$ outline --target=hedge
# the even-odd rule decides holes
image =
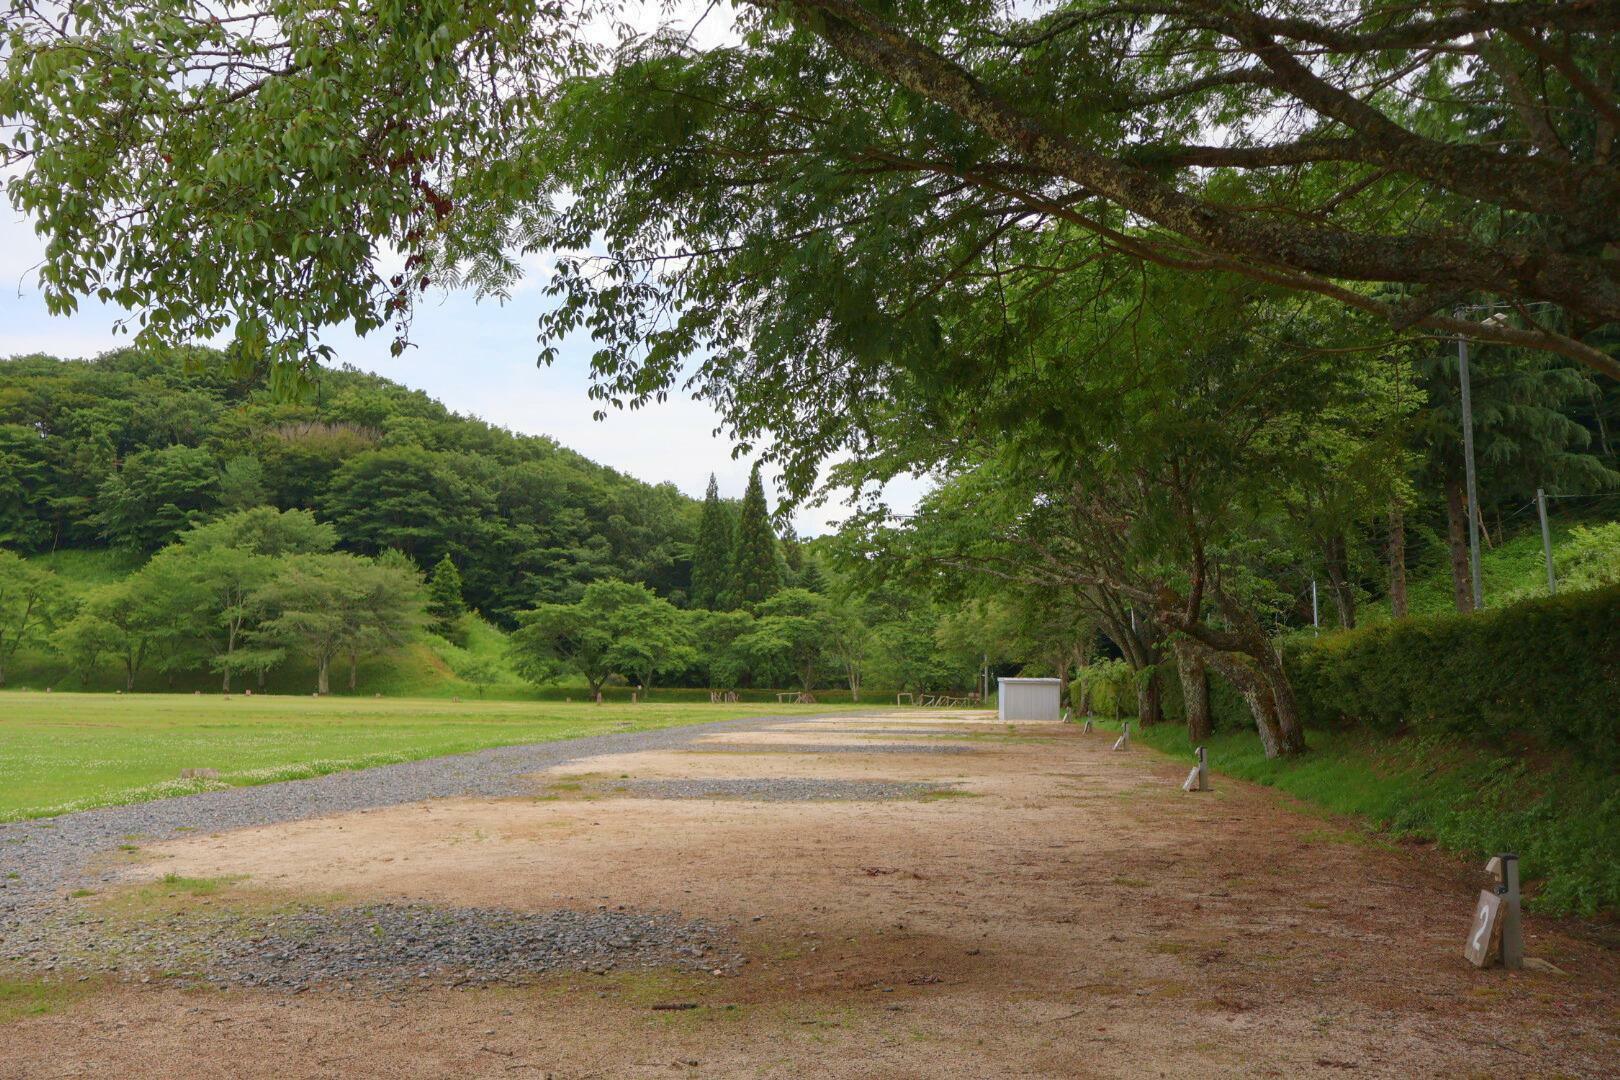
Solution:
[[[1315,636],[1296,635],[1281,644],[1306,729],[1363,725],[1375,731],[1464,735],[1493,746],[1530,741],[1603,763],[1620,764],[1620,585],[1524,601],[1479,613],[1422,616]],[[1230,684],[1211,673],[1211,712],[1218,731],[1253,727],[1249,710]],[[1164,713],[1168,722],[1183,722],[1180,688],[1172,662],[1164,664]],[[1112,715],[1106,688],[1092,686],[1096,713]],[[1122,715],[1135,716],[1134,694],[1122,703]]]
[[[1608,762],[1620,762],[1620,586],[1528,600],[1474,614],[1426,616],[1368,626],[1286,644],[1283,652],[1307,727],[1359,723],[1380,731],[1411,730],[1475,735],[1499,744],[1531,737],[1545,745]]]

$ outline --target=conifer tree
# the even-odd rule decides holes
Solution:
[[[434,567],[428,581],[428,593],[427,610],[430,617],[430,627],[434,632],[447,639],[452,639],[457,632],[459,621],[467,609],[463,597],[461,576],[450,556],[446,555]]]
[[[813,557],[805,557],[802,566],[796,576],[796,586],[817,594],[825,594],[829,591],[826,575],[817,559]]]
[[[711,472],[702,511],[698,532],[693,551],[690,594],[692,606],[712,610],[725,608],[734,558],[735,526],[730,509],[721,501],[715,477]]]
[[[776,537],[771,525],[759,467],[756,463],[752,471],[742,504],[733,563],[732,602],[739,606],[757,603],[770,597],[782,587],[782,568],[778,558]]]

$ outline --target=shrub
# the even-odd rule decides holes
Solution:
[[[1429,616],[1378,624],[1285,645],[1285,655],[1307,727],[1358,722],[1385,732],[1404,730],[1461,734],[1499,745],[1529,737],[1550,748],[1567,750],[1607,763],[1620,761],[1620,586],[1532,599],[1476,614]]]

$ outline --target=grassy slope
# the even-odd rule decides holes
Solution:
[[[1511,538],[1481,551],[1481,579],[1487,606],[1494,607],[1525,597],[1547,595],[1545,560],[1539,528],[1531,527]],[[1452,583],[1448,564],[1441,564],[1422,576],[1415,576],[1409,581],[1408,602],[1412,615],[1455,613]],[[1366,605],[1360,616],[1365,621],[1383,621],[1391,618],[1387,598],[1380,598]],[[1556,559],[1569,537],[1572,524],[1552,523],[1550,531]],[[1324,619],[1332,605],[1324,598]]]
[[[748,715],[829,711],[828,707],[720,705],[617,705],[302,697],[191,695],[124,695],[14,692],[4,695],[0,734],[0,822],[189,793],[211,786],[256,784],[490,747],[659,728]],[[179,781],[181,768],[217,768],[221,781]]]
[[[1601,910],[1620,911],[1620,802],[1610,778],[1579,762],[1551,758],[1531,763],[1522,758],[1481,753],[1458,740],[1443,738],[1389,738],[1358,732],[1311,731],[1309,754],[1296,761],[1267,760],[1252,732],[1219,733],[1207,744],[1214,771],[1278,788],[1333,813],[1358,816],[1367,822],[1366,839],[1422,839],[1483,863],[1488,854],[1513,850],[1521,856],[1522,874],[1533,887],[1531,905],[1546,912],[1590,914]],[[1142,729],[1140,738],[1155,748],[1190,762],[1186,731],[1176,724]]]

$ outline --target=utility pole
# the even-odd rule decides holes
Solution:
[[[1311,596],[1312,610],[1313,628],[1319,628],[1319,619],[1318,598],[1317,581],[1313,578],[1311,581]]]
[[[1466,491],[1468,504],[1470,567],[1474,610],[1483,610],[1483,601],[1479,545],[1480,525],[1476,478],[1467,337],[1458,335],[1459,372],[1465,460]]]
[[[1549,591],[1549,595],[1556,595],[1556,582],[1549,524],[1546,507],[1546,499],[1543,489],[1537,488],[1536,498],[1544,551]]]

